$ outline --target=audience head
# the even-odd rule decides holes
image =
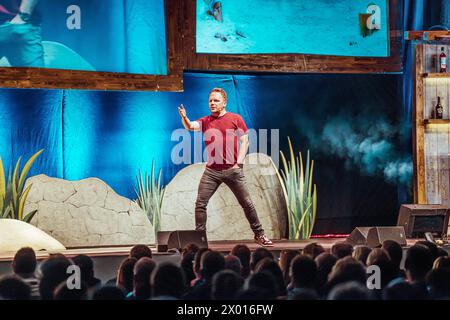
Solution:
[[[405,269],[409,280],[414,281],[424,281],[425,277],[429,270],[431,270],[433,264],[432,255],[428,247],[420,244],[416,244],[409,248],[407,252],[405,263]]]
[[[54,254],[41,263],[41,267],[40,265],[41,278],[39,286],[40,295],[43,300],[49,300],[53,299],[53,294],[54,290],[61,282],[66,281],[70,274],[67,272],[70,265],[72,265],[71,261],[61,254]]]
[[[135,258],[127,258],[122,261],[122,262],[119,267],[116,281],[116,285],[121,288],[124,289],[127,294],[133,291],[134,268],[135,265],[137,261]]]
[[[286,286],[281,270],[279,266],[276,262],[269,258],[264,258],[263,260],[259,261],[255,268],[255,273],[259,272],[266,271],[270,273],[274,278],[276,282],[278,291],[280,296],[284,296],[287,295]]]
[[[240,275],[241,275],[242,271],[242,266],[239,258],[231,254],[227,254],[229,255],[225,256],[225,269],[234,271],[235,272]]]
[[[137,260],[136,261],[143,257],[153,258],[152,257],[152,253],[151,249],[147,246],[145,245],[139,244],[134,246],[133,246],[130,251],[129,257],[131,258],[135,258]]]
[[[353,251],[352,256],[354,259],[361,262],[365,265],[366,265],[367,258],[371,252],[373,250],[369,247],[364,245],[357,245],[359,246],[355,246]]]
[[[15,255],[12,264],[12,269],[15,274],[30,274],[34,273],[37,263],[35,252],[31,247],[25,247],[18,250]]]
[[[186,289],[186,284],[185,277],[182,270],[178,267],[170,263],[161,263],[158,267],[153,274],[152,279],[152,283],[153,297],[173,298],[180,299],[184,293]]]
[[[122,289],[115,286],[105,285],[107,286],[100,287],[96,289],[95,290],[92,297],[92,300],[125,300],[125,293]]]
[[[222,254],[216,251],[211,251],[207,252],[202,256],[200,265],[201,267],[201,273],[203,278],[208,279],[212,279],[215,273],[216,273],[224,269],[225,265],[225,260]]]
[[[186,281],[186,285],[187,283],[188,287],[192,280],[193,280],[197,277],[196,276],[193,269],[194,265],[195,253],[193,252],[189,252],[184,255],[181,262],[181,267],[185,275]]]
[[[328,296],[327,300],[371,300],[371,295],[368,289],[362,284],[358,282],[347,282],[336,285],[331,291]]]
[[[397,269],[400,269],[400,265],[402,260],[403,254],[403,250],[399,243],[395,241],[391,240],[385,240],[382,244],[382,249],[386,250],[390,257],[392,262]]]
[[[31,290],[29,286],[22,280],[16,276],[4,276],[0,278],[0,299],[11,300],[31,300]]]
[[[249,290],[253,289],[254,290],[259,291],[258,295],[260,299],[264,300],[269,299],[267,300],[272,300],[279,296],[278,287],[276,281],[271,273],[267,271],[263,271],[254,273],[247,279],[246,284],[246,289]],[[240,299],[243,299],[241,295]]]
[[[156,263],[152,259],[147,257],[142,257],[144,258],[139,259],[134,266],[134,291],[133,289],[135,299],[146,299],[150,298],[151,294],[151,288],[150,284],[151,278],[152,273],[156,266]]]
[[[392,263],[388,253],[384,249],[380,248],[374,248],[367,258],[367,266],[377,266],[381,273],[381,283],[382,289],[392,280],[398,275],[398,270],[393,263]]]
[[[269,250],[265,248],[259,247],[252,253],[250,266],[252,271],[253,270],[254,270],[258,262],[265,258],[269,258],[273,260],[274,259],[273,255]]]
[[[316,282],[317,276],[317,267],[313,259],[308,255],[304,254],[297,256],[293,259],[291,263],[290,270],[291,279],[292,283],[295,288],[306,288],[310,289],[314,288]]]
[[[283,277],[286,284],[288,284],[291,282],[290,273],[290,265],[293,259],[298,255],[299,255],[299,251],[297,250],[289,250],[285,249],[287,250],[282,250],[280,253],[279,265],[283,274]]]
[[[81,276],[81,280],[85,282],[88,287],[90,287],[98,284],[100,283],[94,283],[94,265],[93,261],[89,256],[81,254],[76,256],[72,259],[73,263],[79,267],[80,268]]]
[[[341,242],[336,242],[331,248],[331,253],[338,259],[340,259],[352,255],[353,247],[352,245],[344,241],[339,241]]]
[[[193,270],[197,277],[198,279],[201,275],[200,273],[201,267],[201,260],[203,255],[207,252],[211,251],[210,249],[206,248],[200,248],[196,253],[194,259],[194,261]]]
[[[435,269],[446,268],[450,268],[450,257],[446,256],[441,256],[434,261],[433,266],[432,268]]]
[[[239,274],[234,271],[230,270],[222,270],[215,274],[212,281],[212,286],[211,293],[212,299],[217,300],[231,300],[235,299],[237,294],[242,287],[244,282],[243,278]]]
[[[308,255],[314,260],[318,255],[326,251],[325,250],[319,243],[314,242],[305,246],[302,252],[303,254]]]
[[[338,260],[329,275],[328,285],[330,289],[337,285],[346,282],[354,281],[364,285],[366,284],[366,271],[364,265],[360,262],[349,256],[343,258]]]
[[[231,251],[231,255],[238,257],[241,263],[242,267],[242,271],[241,275],[245,278],[249,276],[250,272],[250,266],[251,252],[248,246],[241,244],[237,244]]]
[[[87,298],[87,286],[85,282],[81,280],[80,287],[81,288],[69,288],[66,282],[67,281],[62,281],[55,289],[53,295],[53,299],[56,300],[86,300]]]
[[[426,277],[426,283],[428,287],[431,298],[436,299],[450,299],[450,268],[440,268],[438,269],[434,269],[429,272]]]
[[[418,241],[414,244],[418,245],[422,245],[428,248],[431,254],[432,261],[434,262],[435,259],[439,257],[439,249],[437,245],[437,244],[424,240],[420,240],[422,241]]]
[[[193,254],[194,256],[196,252],[200,249],[198,245],[194,243],[191,243],[187,245],[182,249],[182,255],[183,257],[188,254]]]

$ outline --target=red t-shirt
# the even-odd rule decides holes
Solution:
[[[207,157],[208,158],[207,167],[216,170],[225,170],[234,166],[237,162],[240,136],[247,134],[248,130],[244,121],[240,115],[229,112],[226,112],[222,117],[216,117],[211,115],[203,117],[197,120],[200,123],[201,129],[204,135]]]

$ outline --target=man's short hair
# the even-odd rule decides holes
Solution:
[[[210,91],[210,94],[214,92],[217,92],[221,94],[225,102],[227,102],[227,94],[225,90],[221,88],[216,87],[214,88]]]
[[[13,261],[12,266],[14,273],[19,274],[24,274],[31,273],[35,272],[36,264],[37,264],[36,257],[35,253],[33,249],[29,247],[26,247],[19,249],[15,255]]]

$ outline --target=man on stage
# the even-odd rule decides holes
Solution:
[[[231,190],[244,210],[245,215],[255,236],[255,241],[262,246],[273,246],[272,242],[265,234],[246,185],[243,170],[243,162],[248,149],[248,130],[244,121],[240,115],[225,111],[228,96],[222,88],[213,88],[209,96],[209,107],[211,115],[203,117],[195,121],[190,121],[186,114],[183,104],[178,109],[183,125],[187,130],[203,132],[208,158],[208,163],[200,181],[195,209],[195,216],[196,230],[206,230],[207,215],[206,210],[209,200],[221,184],[225,183]]]

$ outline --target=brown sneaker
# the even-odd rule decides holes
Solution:
[[[267,247],[273,247],[274,245],[272,241],[264,234],[262,235],[255,235],[255,237],[254,239],[256,243],[262,246]]]

